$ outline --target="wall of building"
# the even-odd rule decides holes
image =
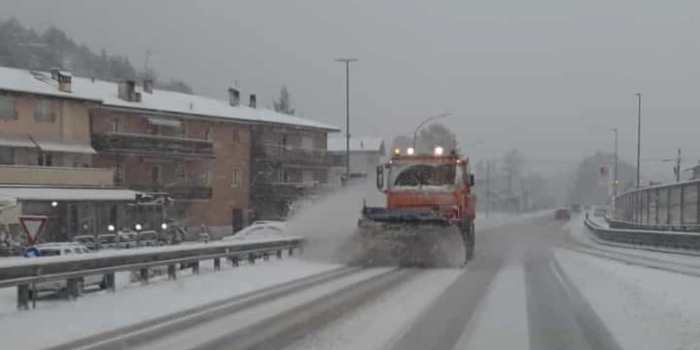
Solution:
[[[90,143],[89,113],[90,103],[76,100],[54,98],[28,94],[0,93],[0,94],[14,97],[17,116],[15,120],[0,119],[0,133],[7,135],[28,135],[40,139],[52,140],[75,143]],[[39,121],[34,118],[34,112],[39,103],[47,103],[54,116],[53,121]]]

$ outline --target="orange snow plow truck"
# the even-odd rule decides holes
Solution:
[[[469,160],[460,158],[455,150],[445,154],[442,147],[435,147],[432,154],[415,154],[414,148],[408,148],[403,155],[400,149],[395,149],[391,159],[377,168],[376,187],[386,195],[386,207],[363,207],[358,226],[364,263],[397,263],[403,266],[463,266],[472,258],[475,244],[475,231],[474,226],[476,199],[471,189],[474,184],[474,177],[469,168]]]

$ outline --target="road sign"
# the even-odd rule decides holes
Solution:
[[[28,215],[24,215],[19,217],[20,223],[27,236],[29,245],[33,245],[45,227],[48,217],[46,216]]]

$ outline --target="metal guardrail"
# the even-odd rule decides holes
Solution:
[[[612,242],[636,245],[677,249],[700,250],[700,234],[689,232],[679,232],[657,231],[637,229],[630,229],[610,228],[602,227],[586,217],[584,221],[585,226],[592,231],[595,236],[603,240]]]
[[[17,305],[18,309],[28,309],[30,300],[34,307],[36,300],[36,283],[66,281],[66,295],[71,299],[81,295],[81,283],[84,277],[94,275],[103,275],[103,287],[111,291],[115,290],[115,273],[122,271],[139,271],[139,279],[146,284],[149,278],[149,269],[158,266],[167,266],[168,279],[177,279],[177,264],[191,268],[196,275],[199,271],[199,263],[204,260],[213,260],[215,271],[221,268],[221,258],[228,259],[236,267],[242,259],[254,264],[256,259],[262,257],[266,259],[272,254],[281,259],[284,250],[288,250],[288,254],[292,256],[295,249],[302,252],[306,239],[299,237],[250,242],[240,241],[203,243],[195,246],[185,246],[174,249],[167,247],[163,249],[147,249],[143,252],[131,249],[127,255],[117,251],[112,255],[103,255],[92,257],[81,256],[73,258],[47,261],[42,258],[33,258],[14,265],[0,266],[0,288],[4,288],[17,286],[18,294]]]
[[[690,181],[652,186],[629,191],[620,195],[615,198],[611,225],[620,228],[628,228],[651,229],[700,232],[700,179]]]

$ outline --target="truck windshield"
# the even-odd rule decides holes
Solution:
[[[393,180],[393,186],[422,186],[426,185],[431,186],[442,186],[455,184],[456,174],[457,170],[455,164],[430,165],[426,164],[418,164],[414,165],[409,165],[402,167],[398,167],[392,171],[396,174]]]

